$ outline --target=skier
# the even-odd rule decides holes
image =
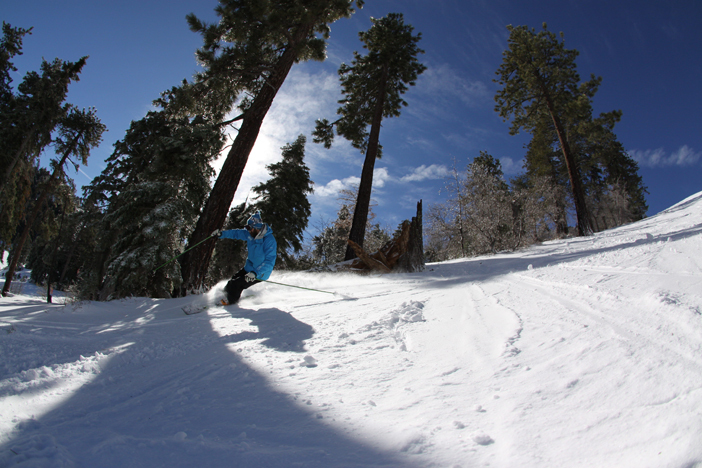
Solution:
[[[226,297],[220,301],[224,305],[236,304],[243,290],[261,281],[269,278],[275,264],[277,255],[277,243],[272,233],[272,229],[262,221],[260,212],[256,211],[248,220],[244,229],[236,229],[221,231],[216,231],[212,234],[222,239],[237,239],[246,241],[248,254],[244,268],[234,274],[232,278],[225,287]]]

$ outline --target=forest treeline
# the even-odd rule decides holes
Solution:
[[[349,238],[371,253],[390,240],[394,232],[374,220],[371,201],[373,165],[382,156],[381,131],[383,119],[399,117],[406,103],[402,97],[426,68],[419,60],[421,38],[398,12],[371,21],[370,29],[358,34],[364,51],[338,69],[343,98],[334,121],[321,116],[311,134],[315,143],[331,146],[336,133],[366,155],[357,191],[342,192],[336,220],[322,220],[314,237],[303,239],[312,212],[308,198],[314,187],[304,160],[307,137],[302,135],[282,148],[280,161],[267,167],[271,178],[253,188],[250,201],[232,208],[234,196],[263,120],[292,67],[299,62],[324,59],[331,24],[363,7],[363,0],[221,0],[215,9],[220,21],[209,25],[193,15],[186,17],[192,31],[202,36],[203,44],[196,54],[203,71],[155,97],[153,110],[134,122],[116,143],[103,172],[79,193],[64,168],[87,163],[91,150],[101,143],[105,128],[94,109],[78,109],[66,101],[67,91],[90,60],[42,62],[39,72],[28,72],[17,86],[12,84],[13,61],[32,31],[4,23],[0,51],[0,250],[8,252],[9,274],[2,295],[10,294],[11,274],[23,264],[31,269],[34,282],[70,291],[81,299],[102,300],[131,296],[172,297],[202,291],[239,269],[245,254],[243,242],[216,242],[213,231],[240,227],[252,212],[262,210],[278,241],[278,269],[310,269],[350,259]],[[455,167],[446,184],[447,200],[430,208],[425,216],[425,255],[428,261],[509,250],[559,236],[584,235],[645,217],[645,190],[636,164],[628,155],[612,130],[623,114],[618,110],[593,117],[592,102],[602,78],[581,81],[575,66],[577,51],[566,49],[563,40],[544,27],[540,30],[509,26],[509,42],[497,75],[496,112],[511,123],[510,132],[527,131],[532,137],[526,150],[524,174],[505,181],[499,160],[488,154],[466,155],[467,168]],[[39,155],[55,153],[48,169],[39,166]],[[216,178],[212,163],[222,156],[225,162]],[[226,141],[231,128],[235,130],[233,141]]]

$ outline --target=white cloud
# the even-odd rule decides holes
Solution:
[[[696,165],[702,158],[702,152],[696,152],[688,146],[684,145],[668,156],[664,149],[660,148],[653,150],[633,150],[629,151],[629,156],[639,163],[640,166],[649,168],[673,166],[686,167]]]
[[[430,166],[423,165],[414,169],[407,175],[399,179],[391,175],[387,167],[374,168],[373,185],[374,190],[385,188],[388,183],[397,183],[420,182],[429,179],[441,179],[447,176],[450,171],[444,166],[435,164]],[[333,197],[336,198],[341,191],[346,189],[355,190],[360,182],[360,178],[356,176],[353,176],[342,179],[334,179],[323,185],[315,185],[314,195],[321,198]]]
[[[417,92],[421,94],[429,94],[441,100],[445,103],[459,101],[464,105],[473,106],[482,101],[488,96],[488,91],[486,85],[482,82],[477,80],[473,81],[468,80],[455,71],[447,64],[442,64],[438,66],[429,66],[425,72],[417,79]]]
[[[373,185],[374,189],[377,188],[381,188],[385,187],[386,183],[389,181],[393,181],[393,179],[388,172],[387,168],[375,168],[373,178]]]
[[[694,165],[699,161],[702,156],[702,152],[696,152],[691,148],[685,145],[677,150],[679,151],[673,153],[670,157],[674,165],[683,166],[690,166]]]
[[[360,177],[351,176],[341,180],[337,179],[332,180],[326,184],[321,186],[315,185],[314,190],[314,196],[324,198],[332,197],[336,198],[342,190],[350,189],[354,189],[360,184]]]
[[[428,68],[423,74],[419,76],[414,87],[404,96],[410,106],[402,111],[422,120],[449,121],[455,119],[456,113],[464,111],[466,107],[473,108],[483,106],[490,100],[488,88],[482,81],[469,79],[457,72],[447,64],[435,66],[430,63]]]
[[[414,169],[410,174],[406,175],[399,180],[402,182],[416,182],[428,179],[441,179],[447,177],[450,172],[446,166],[442,165],[433,164],[429,166],[422,165]]]

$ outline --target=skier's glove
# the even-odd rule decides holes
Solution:
[[[222,230],[218,229],[214,231],[213,231],[211,235],[211,237],[220,237]]]
[[[256,281],[256,274],[253,272],[248,272],[244,277],[246,282],[250,283]]]

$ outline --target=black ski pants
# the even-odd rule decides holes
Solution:
[[[236,304],[240,298],[242,291],[261,281],[257,280],[252,282],[247,282],[245,278],[247,271],[243,268],[236,273],[235,273],[230,281],[226,284],[225,289],[227,296],[228,304]]]

